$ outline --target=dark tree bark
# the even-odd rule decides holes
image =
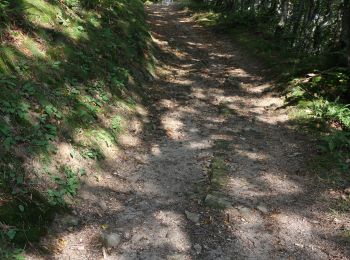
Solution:
[[[347,57],[348,69],[350,73],[350,0],[344,0],[343,19],[343,31],[342,35],[344,39],[342,40],[346,43],[347,51]],[[350,82],[349,80],[348,85],[347,93],[346,97],[349,102],[350,100]]]
[[[345,27],[343,28],[345,32],[345,41],[347,45],[347,53],[348,67],[350,71],[350,0],[344,0],[344,25]]]

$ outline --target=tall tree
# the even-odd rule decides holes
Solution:
[[[347,55],[348,67],[350,71],[350,0],[344,0],[344,4],[343,19],[343,28],[344,34],[343,32],[345,42],[347,47]]]

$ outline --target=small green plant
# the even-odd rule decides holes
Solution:
[[[349,156],[350,152],[350,132],[338,131],[327,136],[321,138],[320,148],[324,156],[328,156],[328,161],[331,157],[334,163],[340,170],[344,172],[348,172],[350,167],[350,162],[349,164],[350,158]],[[328,162],[331,163],[333,162]]]
[[[16,142],[14,137],[12,135],[10,127],[4,122],[5,123],[1,123],[0,121],[0,137],[4,138],[2,142],[6,151],[9,151]]]
[[[7,14],[9,7],[10,3],[9,2],[11,1],[7,0],[4,0],[0,2],[0,26],[2,22],[7,22],[8,18],[8,12]]]
[[[7,244],[5,241],[1,241],[1,237],[0,240],[0,259],[7,260],[25,260],[25,256],[23,255],[24,251],[23,249],[19,248],[13,248],[13,246]],[[1,235],[1,230],[0,233]]]
[[[57,188],[53,190],[54,189],[49,189],[47,192],[50,198],[50,203],[53,205],[58,205],[62,206],[66,205],[65,198],[65,196],[70,196],[72,197],[76,195],[78,187],[79,187],[79,179],[78,175],[79,171],[77,172],[73,171],[70,167],[66,166],[65,165],[62,169],[62,170],[65,176],[64,180],[61,177],[57,176],[53,177],[54,180],[57,185]]]
[[[348,199],[343,199],[337,203],[337,207],[338,211],[343,212],[341,213],[346,213],[350,212],[350,198],[346,198]]]
[[[114,132],[118,134],[119,133],[121,132],[123,128],[122,127],[122,122],[123,118],[119,115],[115,115],[111,121],[111,127]]]
[[[338,103],[338,101],[332,102],[326,101],[328,100],[318,99],[320,100],[316,100],[309,105],[310,109],[312,110],[315,117],[318,118],[338,123],[343,127],[346,129],[350,129],[350,105],[347,105]]]
[[[350,151],[350,132],[337,131],[335,133],[322,138],[323,144],[322,142],[321,148],[322,150],[327,152],[334,153],[337,151],[344,151],[342,152]]]
[[[86,159],[99,160],[103,160],[104,158],[104,156],[100,149],[97,147],[91,147],[86,149],[85,149],[80,152],[81,156]]]

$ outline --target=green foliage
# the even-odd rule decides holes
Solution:
[[[348,197],[344,199],[343,199],[337,203],[336,208],[336,210],[342,213],[349,213],[350,211],[350,198]],[[350,232],[350,230],[347,231]],[[350,235],[350,233],[348,234]],[[350,238],[350,236],[348,237]]]
[[[115,133],[119,134],[122,130],[123,129],[122,125],[122,121],[123,119],[120,115],[116,115],[111,121],[111,127]]]
[[[321,143],[320,147],[322,152],[327,155],[331,155],[337,163],[337,165],[343,172],[347,173],[350,169],[350,132],[337,131],[327,136],[321,138]]]
[[[97,147],[92,147],[84,149],[81,152],[81,156],[86,159],[101,160],[103,160],[105,157],[101,150]]]
[[[339,123],[340,124],[346,129],[350,129],[350,112],[349,105],[340,104],[337,102],[330,102],[326,100],[321,99],[315,101],[311,103],[310,107],[312,110],[316,118],[317,117],[326,120],[334,121]]]
[[[14,166],[9,167],[2,167],[0,180],[4,187],[2,189],[0,196],[3,200],[3,202],[0,206],[0,245],[7,245],[11,248],[10,242],[14,242],[18,244],[23,245],[29,241],[38,241],[41,235],[43,235],[46,231],[47,223],[51,221],[55,210],[50,206],[45,198],[37,192],[29,188],[28,181],[24,179],[24,176],[15,175]],[[6,250],[0,246],[0,256],[6,254]],[[4,173],[8,173],[9,170],[11,173],[3,179]],[[3,193],[8,190],[13,192],[11,193]]]
[[[4,0],[0,2],[0,23],[3,22],[7,21],[8,17],[9,8],[10,6],[10,2],[8,0]]]
[[[0,97],[0,112],[6,120],[0,122],[0,138],[8,152],[17,145],[30,144],[26,146],[30,152],[36,151],[55,151],[51,144],[58,136],[57,125],[67,124],[87,127],[96,122],[99,113],[110,103],[114,96],[127,95],[125,88],[130,75],[128,66],[136,61],[140,64],[145,63],[143,53],[148,45],[149,35],[143,20],[144,16],[141,1],[94,1],[66,0],[63,7],[59,2],[50,3],[39,0],[34,1],[41,9],[37,9],[25,0],[17,0],[11,6],[19,8],[20,15],[13,16],[14,19],[26,19],[27,30],[36,31],[35,36],[44,39],[45,48],[52,67],[47,68],[47,61],[41,56],[32,60],[23,55],[21,49],[15,46],[6,47],[9,51],[0,57],[4,64],[4,68],[0,67],[0,80],[5,85]],[[50,32],[39,28],[48,21],[56,23],[58,27],[66,27],[65,23],[70,23],[69,28],[62,28],[62,32]],[[28,48],[35,56],[34,49],[39,49],[35,40],[25,36],[25,42],[32,42],[28,45],[24,45],[20,48]],[[75,7],[79,7],[79,16],[74,15]],[[5,10],[10,6],[4,2],[1,8]],[[88,33],[91,37],[86,38],[81,32]],[[33,24],[35,14],[35,20],[40,26]],[[71,7],[74,12],[66,9]],[[103,37],[94,37],[99,34]]]
[[[333,160],[327,160],[329,164],[334,164],[344,172],[348,171],[349,167],[350,137],[349,131],[350,129],[350,109],[347,103],[348,87],[350,77],[348,71],[344,69],[340,69],[336,68],[319,73],[314,73],[310,74],[305,78],[296,79],[291,83],[292,88],[287,96],[287,102],[297,104],[299,110],[306,111],[302,116],[306,121],[327,122],[328,126],[329,132],[326,136],[321,137],[320,142],[321,152]]]
[[[11,248],[11,246],[5,244],[1,244],[3,245],[0,245],[0,258],[4,260],[25,260],[25,258],[23,254],[24,252],[24,250],[20,249],[15,249]],[[0,240],[1,242],[1,237]]]
[[[68,196],[75,196],[77,192],[77,190],[79,186],[79,181],[78,172],[73,171],[70,167],[66,166],[65,165],[62,169],[63,172],[65,177],[64,179],[58,176],[54,176],[53,178],[57,186],[56,189],[49,189],[47,192],[50,198],[50,202],[52,205],[56,205],[65,206],[66,204],[65,197]]]
[[[109,146],[116,143],[114,138],[121,129],[116,121],[113,127],[103,124],[102,120],[118,101],[129,102],[129,96],[140,90],[128,86],[129,79],[147,72],[149,55],[151,51],[151,40],[145,18],[142,1],[136,0],[71,0],[55,1],[33,0],[1,0],[0,5],[0,166],[0,199],[4,196],[9,198],[10,203],[4,209],[0,204],[0,224],[5,223],[7,228],[1,229],[0,250],[0,258],[4,259],[16,256],[10,242],[22,244],[33,241],[37,241],[44,232],[45,227],[51,218],[51,211],[56,206],[65,207],[67,199],[75,195],[79,186],[78,174],[87,175],[84,170],[75,171],[64,164],[61,170],[31,169],[22,167],[24,162],[16,157],[25,157],[27,162],[33,161],[46,162],[49,166],[55,157],[60,143],[80,143],[73,139],[77,133],[81,133],[94,145],[78,148],[84,159],[103,160],[104,156],[100,148],[101,144],[105,143]],[[33,196],[33,202],[24,199],[32,194],[35,189],[46,197]],[[41,175],[50,172],[55,175],[50,182]],[[1,251],[2,240],[6,241],[10,251]],[[143,79],[137,77],[135,86]]]

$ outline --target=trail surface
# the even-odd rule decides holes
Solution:
[[[82,224],[72,232],[64,233],[62,240],[67,241],[53,258],[64,259],[102,259],[102,246],[98,238],[101,232],[117,234],[116,248],[105,250],[105,258],[110,259],[315,259],[346,259],[346,253],[332,233],[339,223],[333,223],[326,213],[327,209],[320,202],[325,191],[315,183],[305,170],[305,160],[312,149],[309,141],[289,125],[286,112],[279,108],[283,103],[279,97],[268,92],[271,86],[262,76],[264,72],[261,66],[229,41],[195,24],[187,13],[178,9],[176,5],[154,5],[147,7],[154,40],[158,47],[158,78],[148,85],[151,103],[148,116],[152,127],[140,145],[125,151],[125,157],[118,159],[97,186],[83,188],[81,196],[83,202],[76,210]],[[218,205],[222,210],[212,208]]]

